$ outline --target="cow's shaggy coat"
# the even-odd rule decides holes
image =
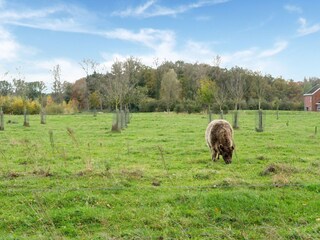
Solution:
[[[221,120],[214,120],[210,122],[206,130],[205,136],[207,144],[210,149],[212,156],[212,160],[215,161],[218,159],[221,154],[226,164],[228,164],[232,162],[232,156],[234,148],[233,137],[233,129],[229,122],[219,119]]]

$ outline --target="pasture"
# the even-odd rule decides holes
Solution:
[[[315,127],[320,127],[320,113],[294,112],[281,112],[277,120],[274,112],[267,112],[264,132],[255,132],[255,112],[241,111],[239,118],[239,129],[235,130],[236,151],[232,164],[226,165],[222,159],[213,163],[203,137],[209,118],[204,114],[133,113],[129,127],[120,133],[110,133],[113,115],[109,113],[99,114],[95,117],[88,114],[47,116],[47,124],[41,125],[39,116],[30,116],[30,127],[23,127],[23,117],[5,115],[5,122],[10,121],[0,133],[0,239],[209,239],[320,239],[320,132],[315,132]],[[228,113],[224,119],[231,121],[232,115]]]

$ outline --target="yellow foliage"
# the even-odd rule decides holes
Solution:
[[[41,107],[39,102],[34,100],[34,101],[29,100],[26,104],[27,104],[27,109],[29,114],[36,114],[40,113]]]
[[[12,102],[11,109],[12,107],[12,113],[15,114],[23,114],[24,108],[24,102],[22,98],[20,97],[13,97]]]
[[[0,96],[0,105],[2,108],[4,113],[7,114],[23,114],[25,106],[29,114],[38,114],[40,111],[40,105],[38,101],[36,100],[26,100],[21,97],[13,96]]]
[[[47,96],[46,104],[47,106],[50,105],[48,106],[55,104],[55,103],[52,97],[51,96],[50,94],[49,96]]]
[[[63,104],[64,112],[66,114],[73,114],[78,112],[78,102],[74,99],[70,100],[67,104],[64,100]]]

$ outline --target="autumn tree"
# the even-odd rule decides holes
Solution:
[[[202,104],[206,105],[208,108],[208,113],[212,112],[211,111],[211,107],[213,103],[216,91],[216,83],[206,78],[207,79],[204,79],[200,80],[200,87],[198,90],[198,96]]]
[[[83,110],[88,109],[89,105],[87,94],[87,87],[85,78],[83,78],[78,80],[73,84],[72,89],[72,99],[76,100],[78,103],[78,109],[79,109]]]
[[[99,91],[96,91],[92,93],[89,96],[89,98],[90,108],[96,110],[100,105],[100,95]]]
[[[197,63],[193,64],[187,63],[189,64],[184,64],[183,71],[183,73],[181,73],[181,79],[179,79],[181,84],[182,92],[182,96],[184,99],[195,100],[197,96],[197,92],[200,86],[200,80],[206,78],[207,78],[208,74],[210,70],[210,66],[206,64],[199,64]]]
[[[181,87],[179,82],[177,78],[177,75],[173,69],[170,69],[169,71],[164,74],[161,83],[160,98],[165,102],[168,113],[170,111],[170,107],[179,99],[179,96],[181,91]]]

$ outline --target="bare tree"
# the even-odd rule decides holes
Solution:
[[[227,85],[226,87],[226,82],[222,81],[219,81],[217,84],[216,89],[216,93],[215,91],[214,98],[215,100],[219,106],[220,113],[222,113],[222,108],[226,101],[228,96]]]
[[[124,82],[125,80],[124,87],[125,92],[124,99],[124,104],[126,109],[128,109],[128,106],[131,102],[134,97],[137,93],[136,88],[139,81],[139,74],[141,74],[142,66],[141,62],[137,58],[131,57],[125,61],[123,65],[124,69]]]
[[[111,73],[110,77],[107,78],[107,85],[106,89],[107,91],[107,95],[109,102],[115,106],[116,110],[121,109],[123,103],[124,85],[123,63],[119,61],[115,61],[112,66],[111,69]]]
[[[79,64],[86,74],[87,77],[92,74],[98,71],[97,70],[97,69],[99,65],[100,64],[95,61],[91,59],[83,59]]]
[[[52,74],[54,79],[52,90],[53,90],[53,99],[58,103],[62,103],[63,101],[63,88],[61,80],[61,69],[59,64],[56,64],[51,71]]]
[[[158,58],[155,58],[153,62],[154,65],[156,70],[155,79],[155,98],[158,99],[160,98],[161,79],[161,71],[160,66],[161,66]]]
[[[21,96],[25,101],[27,94],[27,85],[25,81],[21,79],[18,79],[14,78],[13,80],[14,90],[14,94],[17,96]]]
[[[223,114],[223,112],[222,108],[226,101],[228,96],[228,91],[226,81],[227,80],[224,76],[226,75],[223,70],[223,69],[220,68],[220,65],[222,60],[220,56],[218,55],[214,57],[213,63],[214,67],[213,68],[213,78],[217,84],[215,93],[214,94],[214,98],[217,103],[219,106],[220,113]]]
[[[90,99],[92,94],[97,97],[99,98],[99,104],[101,109],[102,109],[103,87],[104,87],[102,83],[104,78],[106,77],[102,74],[97,72],[100,65],[99,63],[91,59],[83,59],[79,64],[84,71],[86,75],[86,78],[85,78],[87,86],[87,91],[86,96]],[[90,106],[92,108],[96,109],[97,107],[95,104],[91,105],[92,101],[89,100]]]
[[[267,83],[264,77],[262,77],[260,73],[255,73],[255,88],[258,100],[258,110],[261,110],[261,104],[262,100],[264,97],[267,84]]]
[[[107,96],[110,102],[114,105],[116,109],[120,109],[127,108],[130,103],[130,99],[132,99],[132,94],[136,94],[134,90],[137,85],[139,80],[138,75],[140,71],[141,67],[141,63],[137,59],[130,57],[125,62],[115,61],[112,66],[111,71],[111,77],[107,77],[107,87],[106,85]]]
[[[245,80],[242,76],[242,69],[238,67],[236,67],[231,69],[231,73],[227,83],[227,87],[231,97],[235,105],[235,109],[236,111],[239,107],[239,105],[242,100],[244,96],[245,90]]]
[[[21,96],[25,103],[27,96],[27,83],[25,81],[25,76],[22,74],[21,69],[19,66],[18,68],[16,68],[17,73],[16,77],[13,77],[12,82],[13,80],[14,90],[14,94],[17,96]]]
[[[222,60],[220,55],[216,55],[213,60],[213,66],[214,66],[218,68],[220,68],[221,62]]]

